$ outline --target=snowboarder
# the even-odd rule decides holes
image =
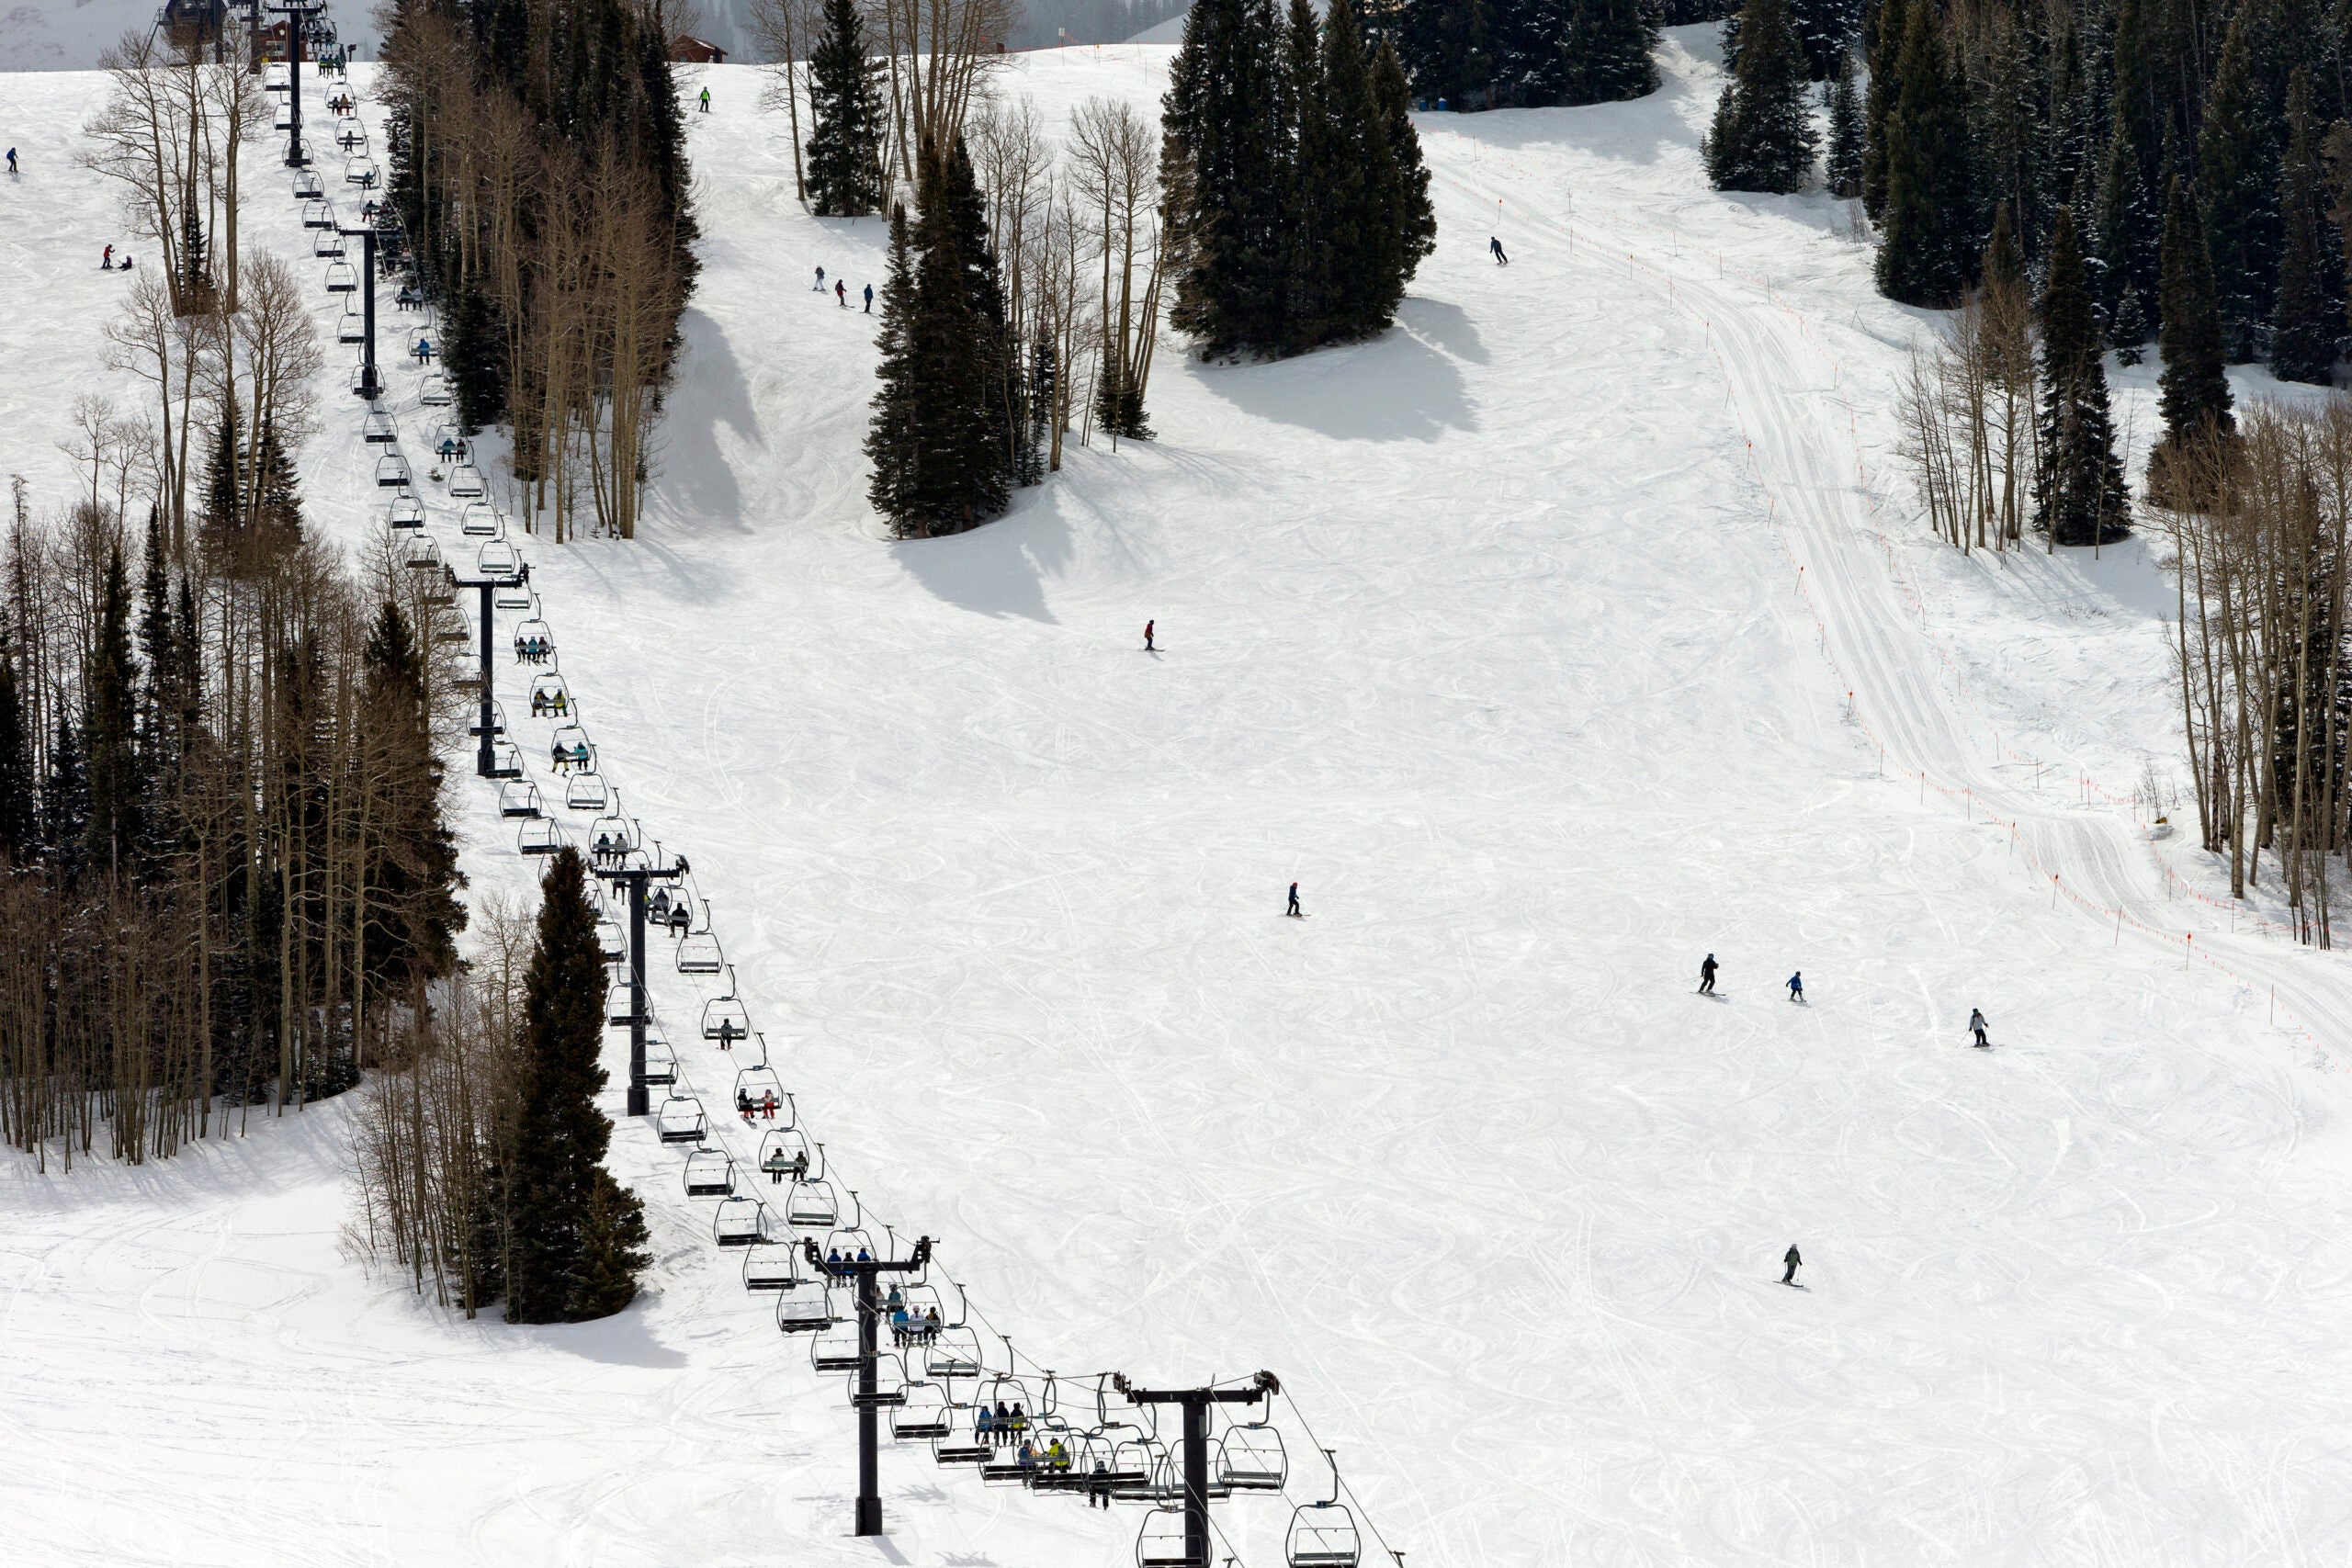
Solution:
[[[1509,265],[1508,257],[1498,237],[1490,236],[1490,251],[1498,265]]]
[[[1295,880],[1289,886],[1287,907],[1284,914],[1289,917],[1303,918],[1298,893],[1298,885]]]
[[[129,271],[132,269],[133,262],[131,257],[126,253],[122,261],[118,270]]]
[[[812,291],[821,292],[825,279],[825,270],[820,264],[815,269],[815,276],[816,281],[812,288]]]
[[[1148,620],[1144,632],[1146,651],[1157,652],[1154,641],[1156,620]]]
[[[1804,991],[1801,970],[1794,973],[1786,984],[1790,993],[1790,999],[1793,1002],[1802,1002],[1804,998]]]
[[[709,112],[711,99],[708,88],[705,86],[699,94],[699,104],[700,111],[706,114]]]
[[[835,289],[837,301],[841,308],[846,309],[846,295],[845,281],[836,278]]]
[[[864,287],[865,313],[871,313],[874,296],[874,289],[870,283]]]
[[[112,258],[114,248],[110,243],[104,247],[101,263],[102,270],[113,270]]]
[[[1785,1271],[1781,1283],[1785,1285],[1793,1285],[1795,1281],[1794,1276],[1803,1260],[1797,1247],[1793,1243],[1784,1256]]]
[[[1716,973],[1719,965],[1713,953],[1707,954],[1701,966],[1701,982],[1698,989],[1700,995],[1713,995]]]
[[[1978,1048],[1990,1048],[1987,1034],[1988,1024],[1981,1010],[1973,1008],[1968,1025],[1973,1033],[1974,1046]]]

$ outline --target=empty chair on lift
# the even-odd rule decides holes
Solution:
[[[617,921],[610,919],[602,919],[597,921],[596,930],[601,955],[608,962],[617,963],[626,958],[628,953],[626,934]]]
[[[839,1215],[838,1199],[830,1181],[820,1178],[803,1179],[796,1182],[787,1200],[786,1216],[787,1223],[799,1230],[829,1229],[837,1223]]]
[[[687,1197],[729,1197],[734,1190],[733,1164],[731,1157],[725,1150],[705,1146],[696,1148],[688,1157],[684,1170],[684,1190]]]
[[[365,314],[356,309],[347,308],[339,319],[337,333],[337,342],[345,344],[363,344],[368,338]]]
[[[677,1066],[674,1053],[668,1043],[656,1037],[649,1037],[646,1047],[645,1080],[648,1084],[667,1086],[676,1082]]]
[[[401,495],[394,498],[388,507],[386,515],[387,526],[396,530],[422,528],[424,521],[424,513],[420,500],[413,495]]]
[[[526,780],[517,780],[503,784],[501,789],[500,807],[502,816],[509,818],[536,818],[541,815],[538,792],[535,784]]]
[[[296,173],[292,187],[294,196],[300,199],[309,200],[321,197],[322,191],[322,181],[316,170],[305,169]]]
[[[343,258],[345,252],[343,238],[339,231],[332,228],[322,228],[314,231],[312,240],[314,259],[334,260]]]
[[[519,830],[517,846],[519,853],[526,856],[542,856],[555,854],[562,846],[561,825],[557,818],[539,818],[525,821]]]
[[[447,407],[453,400],[452,391],[442,371],[432,371],[424,377],[420,386],[419,401],[426,407]]]
[[[302,221],[305,228],[313,231],[335,231],[337,221],[332,202],[322,197],[306,200],[302,211]]]
[[[380,410],[372,410],[364,415],[362,429],[363,442],[371,445],[390,445],[397,440],[397,428],[392,413]]]
[[[485,492],[485,482],[479,468],[470,462],[458,464],[453,470],[448,480],[450,493],[455,497],[480,497]]]
[[[379,488],[406,488],[410,482],[410,471],[404,457],[396,452],[379,457],[375,471]]]
[[[566,780],[565,803],[569,809],[603,811],[608,804],[608,793],[600,773],[591,770],[574,770]]]
[[[403,563],[411,569],[421,570],[439,570],[443,565],[437,544],[430,535],[418,534],[404,541],[402,552]]]
[[[330,265],[325,273],[324,288],[329,293],[345,294],[356,292],[359,284],[356,269],[348,261],[336,261]]]
[[[493,779],[510,779],[521,777],[523,769],[519,750],[510,741],[500,740],[493,743],[492,767],[488,776]]]
[[[700,1102],[693,1097],[672,1095],[663,1101],[657,1113],[656,1122],[661,1140],[665,1143],[700,1143],[704,1135],[706,1122]]]
[[[1216,1471],[1217,1478],[1227,1489],[1280,1491],[1287,1478],[1287,1455],[1277,1429],[1261,1422],[1229,1427],[1219,1443]]]
[[[460,532],[469,537],[497,538],[503,536],[504,521],[492,503],[485,501],[477,501],[468,504],[461,514]]]
[[[486,727],[489,734],[494,737],[504,735],[506,728],[502,702],[492,699],[488,705],[488,714],[486,721],[479,707],[469,716],[469,735],[478,738],[483,734]]]
[[[732,1196],[722,1202],[714,1216],[713,1240],[720,1247],[763,1247],[768,1241],[764,1208],[757,1200],[747,1196]]]
[[[526,575],[525,580],[509,581],[493,591],[493,604],[497,608],[522,611],[534,610],[537,599],[529,587]]]
[[[1332,1464],[1333,1494],[1329,1499],[1295,1507],[1286,1539],[1286,1559],[1289,1568],[1358,1568],[1362,1545],[1351,1508],[1339,1501],[1340,1484],[1333,1450],[1325,1450],[1325,1456]]]

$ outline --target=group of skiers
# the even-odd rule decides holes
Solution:
[[[833,282],[833,291],[840,308],[846,309],[847,298],[845,280],[837,276]],[[820,265],[815,268],[815,281],[811,291],[823,293],[826,283],[826,269]],[[870,283],[864,287],[863,296],[865,313],[871,313],[876,292]]]
[[[1720,966],[1714,953],[1708,953],[1700,966],[1700,977],[1697,992],[1701,995],[1715,995],[1715,981]],[[1975,1048],[1989,1048],[1988,1023],[1981,1009],[1972,1008],[1968,1024]],[[1799,969],[1784,984],[1792,1003],[1804,1002],[1803,976]]]
[[[102,248],[101,269],[129,271],[133,269],[132,258],[126,251],[118,262],[116,258],[115,246],[110,243]]]

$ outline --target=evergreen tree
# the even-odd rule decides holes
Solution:
[[[243,501],[244,483],[244,457],[237,402],[233,398],[223,400],[209,455],[204,491],[203,523],[206,530],[219,544],[232,545],[243,536]]]
[[[2293,69],[2288,96],[2289,137],[2280,172],[2278,204],[2282,226],[2281,263],[2272,325],[2271,368],[2279,379],[2325,385],[2331,383],[2341,330],[2343,268],[2330,224],[2310,71],[2300,65]]]
[[[2042,402],[2039,417],[2041,463],[2035,479],[2035,525],[2061,546],[2094,545],[2121,538],[2126,531],[2128,498],[2116,446],[2103,360],[2101,334],[2090,298],[2081,249],[2070,207],[2059,209],[2052,224],[2046,280],[2040,305],[2042,336]]]
[[[365,874],[362,906],[367,919],[366,973],[396,994],[447,973],[455,963],[454,936],[467,919],[455,890],[462,884],[454,836],[440,808],[442,769],[434,748],[424,657],[400,606],[389,600],[382,604],[362,651],[361,701],[370,744],[366,764],[387,799]]]
[[[101,591],[96,644],[90,654],[85,698],[88,810],[85,829],[85,863],[103,874],[131,880],[139,874],[147,792],[139,740],[139,673],[131,649],[131,602],[121,551],[118,546],[110,551]]]
[[[1429,193],[1430,175],[1410,115],[1410,98],[1401,63],[1395,50],[1384,42],[1373,68],[1373,87],[1379,112],[1385,121],[1393,203],[1386,231],[1387,303],[1379,310],[1384,322],[1391,318],[1420,261],[1435,252],[1437,222]]]
[[[1804,59],[1808,80],[1817,83],[1834,81],[1861,29],[1861,9],[1859,0],[1790,0],[1787,21]]]
[[[469,435],[505,418],[508,409],[508,325],[498,301],[469,275],[447,288],[438,348],[459,427]]]
[[[2175,505],[2195,505],[2205,498],[2198,492],[2201,482],[2185,477],[2197,468],[2191,454],[2210,438],[2234,433],[2231,389],[2226,378],[2222,321],[2196,194],[2187,181],[2176,176],[2169,190],[2163,245],[2163,274],[2159,348],[2165,364],[2160,378],[2160,401],[2165,431],[2150,461],[2150,491]]]
[[[61,715],[55,738],[51,747],[41,796],[41,836],[48,859],[61,878],[69,884],[77,881],[85,863],[84,846],[89,814],[88,782],[78,733],[69,718]]]
[[[1571,0],[1565,46],[1564,97],[1557,100],[1575,105],[1628,101],[1656,91],[1659,79],[1653,54],[1658,33],[1654,13],[1645,0]]]
[[[2153,241],[2159,228],[2145,182],[2143,160],[2134,142],[2132,118],[2119,110],[2113,115],[2097,189],[2097,224],[2093,275],[2096,304],[2109,325],[2110,340],[2119,350],[2135,350],[2147,340],[2149,304],[2157,285],[2157,252]]]
[[[0,867],[25,864],[36,854],[40,840],[39,795],[30,743],[17,677],[15,649],[0,636]]]
[[[1360,206],[1366,170],[1342,150],[1340,118],[1326,98],[1317,17],[1310,0],[1289,0],[1282,58],[1281,92],[1274,122],[1283,130],[1285,254],[1280,290],[1280,337],[1271,346],[1284,354],[1300,353],[1336,337],[1346,316],[1339,297],[1358,257],[1345,253],[1350,243],[1338,232],[1343,212],[1351,220]]]
[[[289,549],[300,541],[302,520],[298,478],[274,428],[263,428],[255,458],[254,531],[257,542],[272,552]]]
[[[1865,130],[1860,96],[1857,89],[1851,52],[1842,55],[1825,100],[1829,138],[1824,164],[1827,187],[1834,196],[1849,200],[1861,196]]]
[[[1440,105],[1456,111],[1485,107],[1495,68],[1488,38],[1490,9],[1486,0],[1406,0],[1396,49],[1415,91],[1434,107]]]
[[[877,82],[877,65],[872,61],[856,0],[824,0],[824,32],[808,62],[812,128],[808,144],[806,186],[812,211],[820,216],[864,216],[877,209],[883,197],[882,142],[885,125]]]
[[[209,310],[212,303],[212,289],[205,235],[198,204],[189,201],[184,217],[181,234],[180,276],[177,281],[178,306],[180,314],[194,314]]]
[[[1971,181],[1973,156],[1964,118],[1965,85],[1947,63],[1939,20],[1933,5],[1916,3],[1909,7],[1895,96],[1885,131],[1886,195],[1877,266],[1878,288],[1889,298],[1911,305],[1942,308],[1954,305],[1968,284],[1980,250]]]
[[[2142,304],[2143,296],[2136,289],[2125,292],[2110,330],[2110,342],[2114,345],[2120,364],[2134,367],[2143,362],[2145,346],[2149,334],[2146,314]]]
[[[863,446],[873,468],[867,496],[878,513],[895,523],[913,516],[923,396],[910,328],[915,301],[911,228],[903,204],[892,205],[889,250],[882,291],[876,374],[882,384],[870,403],[874,414]]]
[[[535,952],[526,976],[519,1091],[508,1191],[510,1224],[506,1317],[512,1323],[583,1321],[627,1305],[644,1257],[626,1245],[627,1220],[633,1214],[641,1235],[641,1204],[624,1190],[615,1198],[603,1167],[612,1123],[594,1101],[607,1077],[598,1062],[604,1023],[605,970],[595,933],[596,914],[585,893],[586,868],[576,850],[567,846],[555,856],[544,879]]]
[[[1701,149],[1714,187],[1785,194],[1801,189],[1811,170],[1817,141],[1807,103],[1805,64],[1790,25],[1788,0],[1748,0],[1742,12],[1742,41],[1736,71],[1719,96],[1712,128]]]
[[[1277,116],[1281,98],[1279,38],[1269,0],[1199,0],[1189,13],[1163,104],[1164,159],[1181,164],[1162,176],[1184,199],[1169,204],[1166,241],[1175,291],[1170,321],[1216,356],[1281,342],[1283,290],[1271,285],[1285,274],[1287,171],[1282,142],[1290,130]]]
[[[2219,305],[2226,357],[2234,362],[2257,358],[2259,329],[2267,321],[2275,297],[2280,238],[2277,206],[2280,142],[2275,110],[2266,101],[2253,55],[2264,9],[2260,0],[2244,0],[2231,27],[2207,101],[2197,147],[2202,223],[2213,276],[2220,281]]]
[[[1906,34],[1903,0],[1882,0],[1877,9],[1875,36],[1871,40],[1864,109],[1864,148],[1862,164],[1862,196],[1866,212],[1874,223],[1883,220],[1887,186],[1887,130],[1896,102],[1901,54]]]

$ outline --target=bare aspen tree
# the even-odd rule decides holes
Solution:
[[[791,141],[796,199],[806,202],[802,137],[798,108],[805,88],[805,57],[820,32],[818,0],[752,0],[750,30],[769,62],[762,107],[772,109],[780,102],[786,114]]]

